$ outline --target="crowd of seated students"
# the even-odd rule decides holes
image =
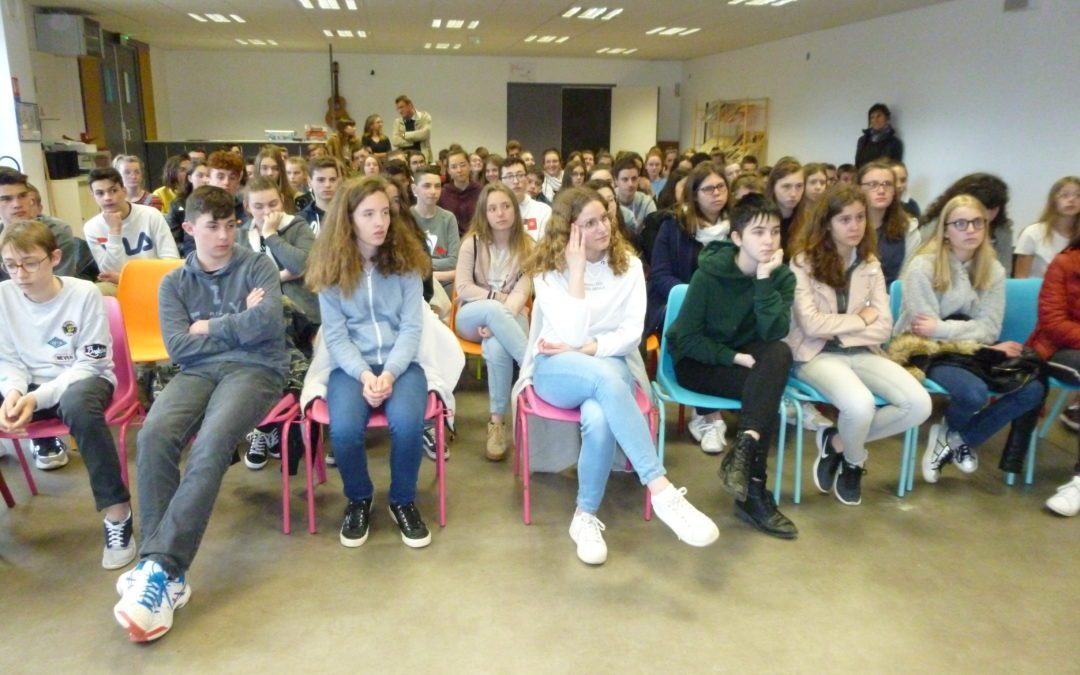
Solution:
[[[68,226],[35,209],[26,175],[0,167],[0,279],[0,312],[7,317],[0,340],[0,429],[12,433],[49,416],[64,419],[83,452],[96,507],[105,514],[104,568],[135,566],[117,581],[116,618],[136,642],[160,638],[192,593],[185,576],[198,550],[224,473],[235,460],[259,470],[281,451],[281,428],[257,425],[285,392],[300,394],[310,361],[325,349],[329,436],[347,502],[339,533],[341,544],[355,549],[368,539],[375,493],[368,469],[365,434],[371,412],[381,408],[389,419],[391,481],[387,506],[405,544],[419,549],[433,540],[416,503],[417,476],[424,451],[433,456],[434,434],[423,420],[430,382],[420,364],[424,332],[452,321],[458,338],[480,344],[488,375],[487,459],[500,462],[507,452],[514,371],[549,405],[580,409],[577,503],[568,529],[580,560],[597,566],[608,558],[599,512],[617,446],[648,492],[655,512],[687,544],[706,547],[718,538],[718,528],[667,478],[634,393],[648,384],[640,351],[646,337],[662,332],[670,289],[688,283],[686,298],[666,335],[677,379],[692,391],[741,400],[733,441],[719,466],[720,487],[734,495],[736,516],[767,535],[794,539],[799,531],[766,490],[768,454],[785,388],[793,376],[818,391],[830,406],[804,406],[804,425],[816,432],[815,485],[847,506],[860,505],[869,443],[917,427],[931,415],[930,396],[891,346],[914,344],[950,352],[962,341],[1019,358],[1024,345],[1001,341],[1006,277],[1046,276],[1031,347],[1066,372],[1080,370],[1080,234],[1080,177],[1054,181],[1039,221],[1015,235],[1007,213],[1008,189],[999,178],[982,172],[961,177],[923,211],[905,195],[908,174],[885,108],[872,107],[856,164],[803,163],[789,156],[763,167],[755,157],[654,148],[644,152],[529,150],[510,140],[503,155],[455,145],[432,155],[429,117],[400,96],[397,111],[413,123],[385,134],[380,116],[368,116],[359,135],[352,120],[342,120],[330,142],[299,158],[269,145],[248,162],[231,148],[168,158],[159,189],[147,193],[140,159],[126,155],[90,175],[90,191],[102,212],[84,224],[85,243],[75,241]],[[154,400],[138,442],[136,520],[102,416],[115,382],[101,294],[114,294],[128,260],[183,257],[183,263],[161,283],[160,324],[175,372]],[[979,448],[1006,424],[1012,424],[998,467],[1019,473],[1048,390],[1041,376],[997,397],[973,371],[941,360],[924,373],[949,393],[943,420],[932,425],[922,461],[923,479],[935,484],[946,467],[975,472]],[[723,414],[699,408],[688,427],[706,453],[723,454],[730,440]],[[1046,502],[1062,516],[1080,513],[1080,462],[1075,476]],[[34,440],[35,464],[46,471],[67,464],[62,439]],[[901,314],[892,316],[889,293],[893,280],[902,281]],[[94,272],[77,269],[80,243],[88,248]],[[1080,408],[1069,407],[1062,420],[1080,429]],[[187,470],[180,473],[180,454],[189,444]],[[31,338],[11,326],[32,323]]]

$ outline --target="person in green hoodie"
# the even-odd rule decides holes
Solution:
[[[751,194],[740,200],[730,212],[730,239],[711,242],[703,250],[680,311],[667,333],[677,378],[682,386],[703,394],[739,399],[743,404],[734,448],[724,459],[719,470],[724,488],[736,496],[735,515],[764,533],[783,538],[796,538],[798,531],[794,523],[778,510],[770,492],[765,489],[767,457],[778,409],[792,363],[792,352],[783,339],[788,333],[796,278],[783,262],[779,208],[761,195]]]

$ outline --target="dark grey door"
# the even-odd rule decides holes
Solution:
[[[115,42],[107,37],[101,62],[103,83],[106,142],[110,151],[114,156],[120,154],[132,154],[142,157],[145,164],[145,134],[143,126],[142,100],[137,65],[137,53],[135,49]]]

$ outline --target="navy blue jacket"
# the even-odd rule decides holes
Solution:
[[[647,305],[644,328],[644,336],[660,332],[662,328],[669,292],[675,285],[688,283],[698,267],[698,257],[703,247],[701,243],[687,233],[679,224],[675,214],[670,214],[660,225],[659,232],[653,245],[651,263],[647,279]]]

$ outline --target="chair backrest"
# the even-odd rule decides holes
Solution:
[[[130,343],[131,359],[136,362],[143,362],[163,360],[167,358],[167,353],[161,333],[158,313],[158,289],[164,276],[182,264],[182,259],[136,259],[126,263],[121,273],[117,294],[117,298],[122,309],[124,324]]]
[[[658,359],[657,374],[658,378],[662,376],[670,382],[676,381],[673,364],[669,350],[667,333],[670,326],[678,316],[688,288],[688,284],[680,284],[673,287],[669,293],[661,337],[661,342]]]
[[[114,371],[117,381],[113,397],[114,400],[122,400],[136,396],[137,383],[121,307],[119,302],[116,298],[104,297],[112,342]]]
[[[1029,278],[1025,279],[1005,279],[1005,309],[1000,337],[1001,341],[1025,342],[1033,331],[1037,320],[1038,298],[1042,283],[1042,278]],[[895,320],[899,317],[902,294],[902,282],[896,279],[890,286],[890,304]]]
[[[1000,339],[1006,341],[1025,342],[1034,330],[1037,320],[1038,298],[1042,283],[1042,278],[1028,278],[1024,279],[1007,279],[1005,283],[1005,309]]]

